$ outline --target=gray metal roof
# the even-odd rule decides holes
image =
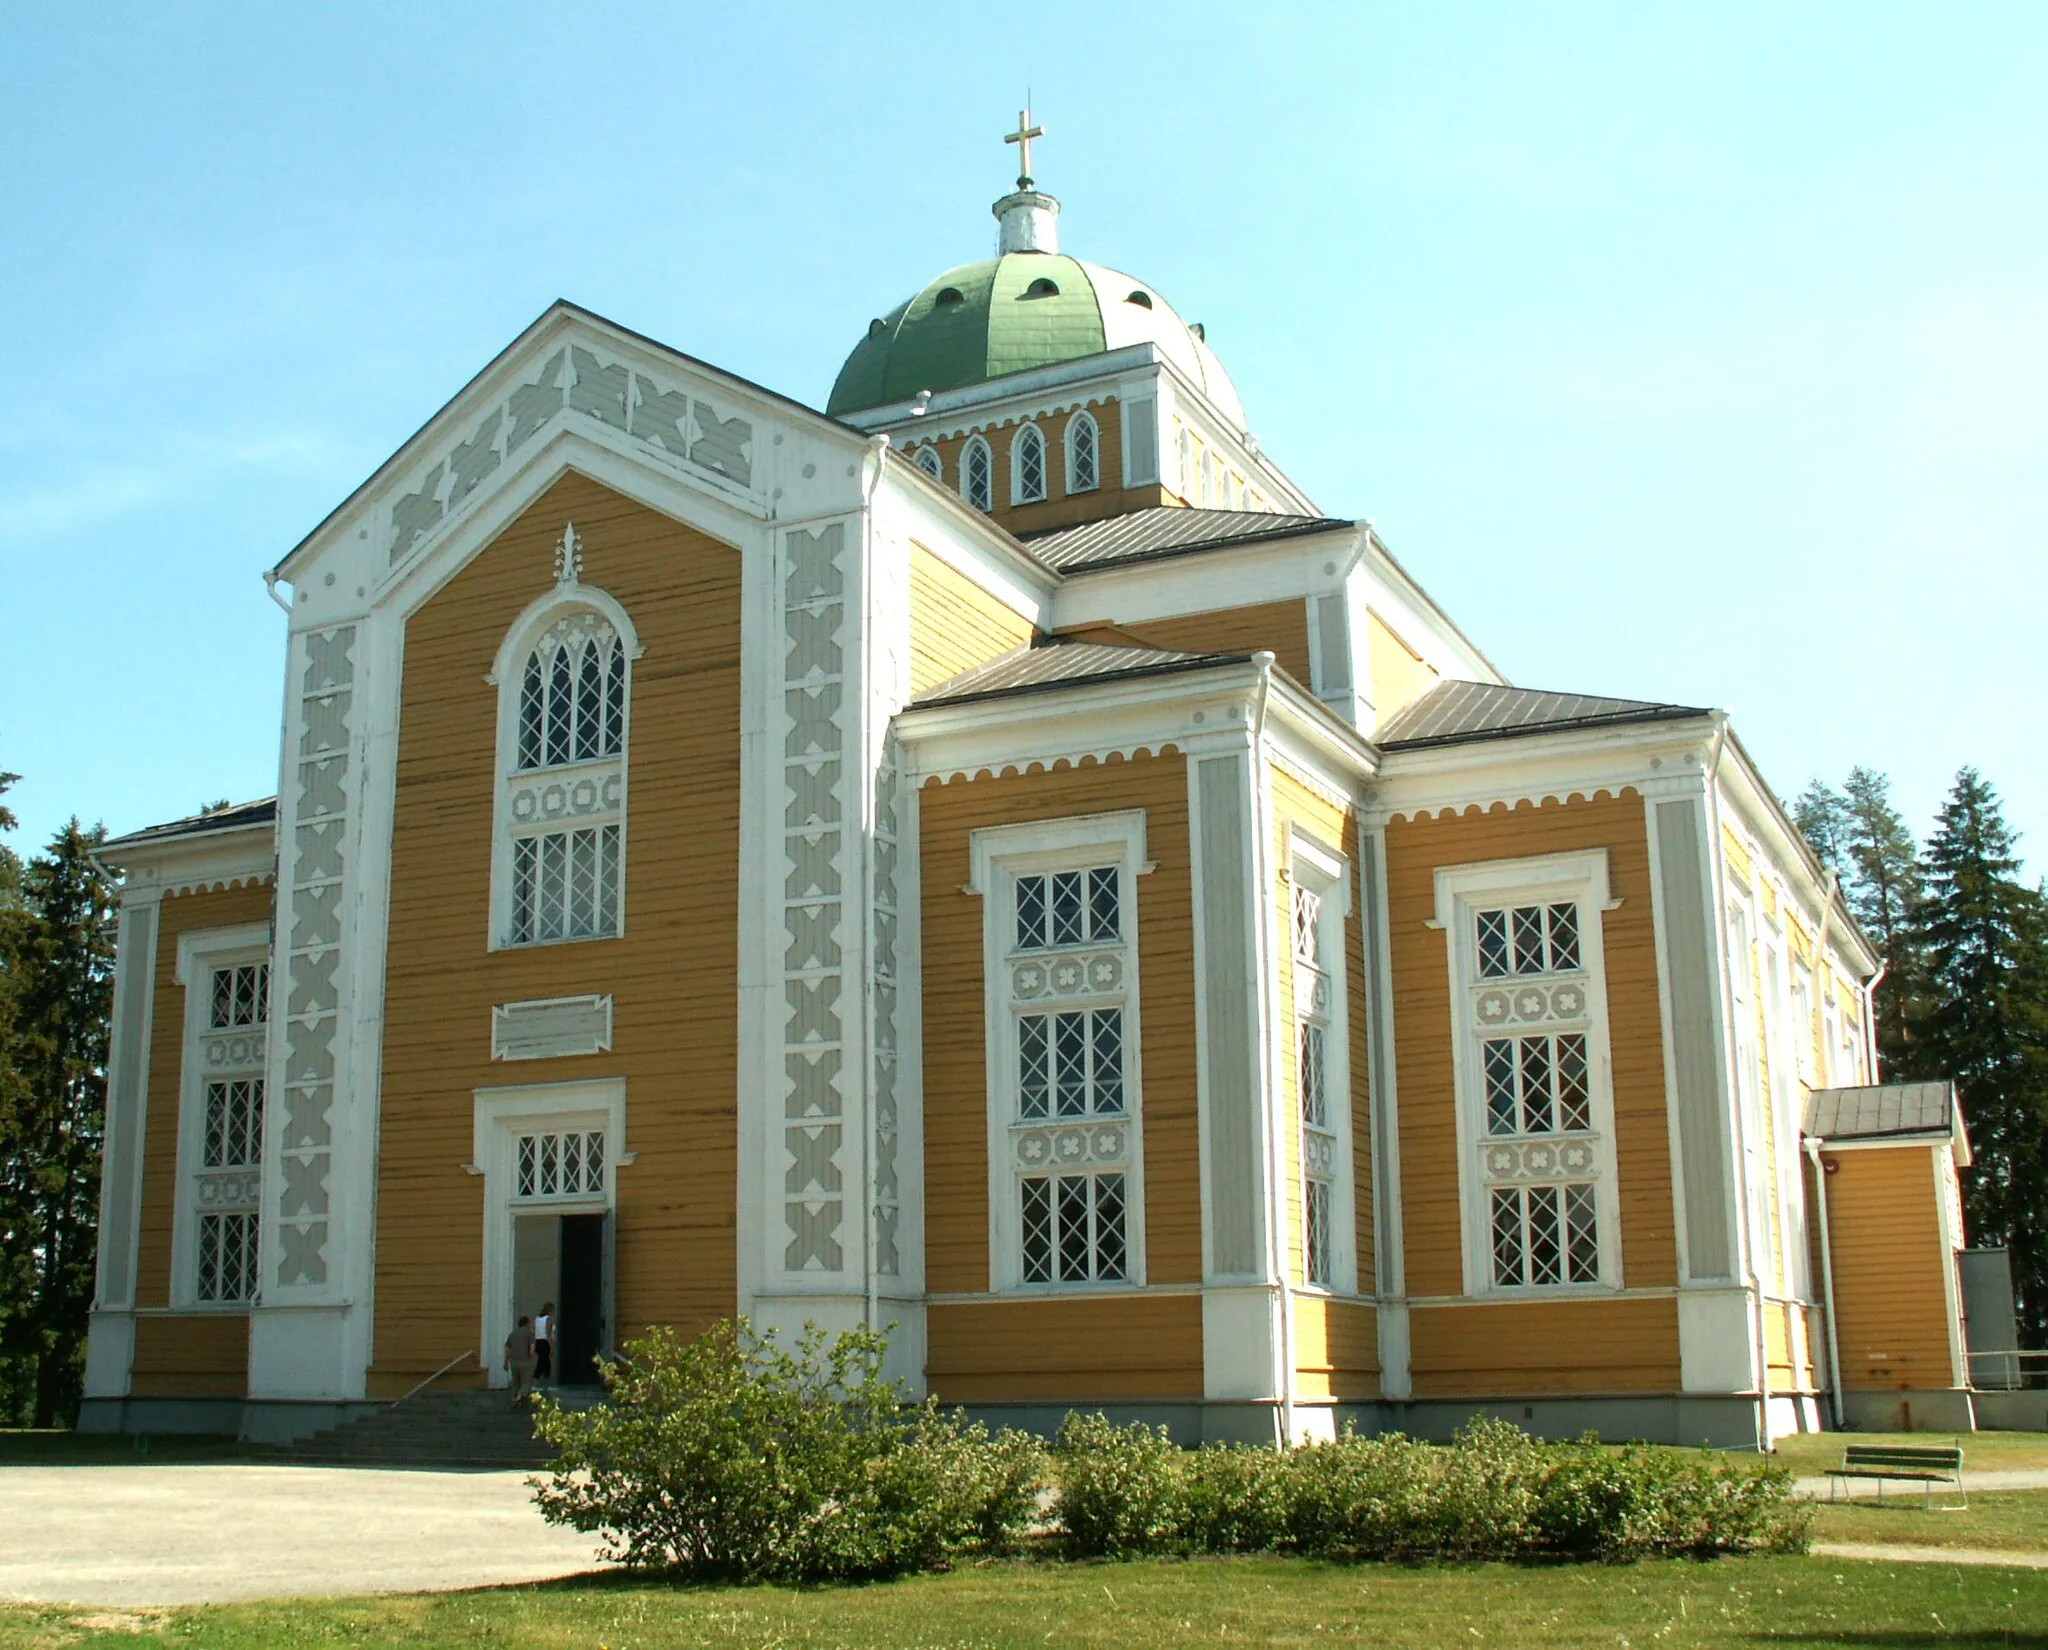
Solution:
[[[98,851],[102,855],[110,855],[121,849],[147,845],[179,838],[200,836],[274,823],[277,811],[277,798],[271,797],[248,803],[233,805],[138,830],[106,842]]]
[[[1157,506],[1077,526],[1030,536],[1023,541],[1030,554],[1061,573],[1077,573],[1203,551],[1350,528],[1354,524],[1343,519],[1258,512]]]
[[[1820,1140],[1872,1139],[1893,1136],[1946,1136],[1955,1125],[1955,1090],[1949,1081],[1922,1082],[1815,1090],[1808,1097],[1804,1125],[1805,1135]]]
[[[914,701],[914,708],[1047,691],[1080,684],[1161,675],[1250,661],[1250,653],[1191,653],[1136,646],[1118,646],[1053,640],[1013,650],[994,660],[930,687]]]
[[[1444,681],[1380,725],[1373,741],[1385,750],[1412,749],[1570,729],[1706,716],[1706,709],[1656,702],[1563,693],[1463,681]]]

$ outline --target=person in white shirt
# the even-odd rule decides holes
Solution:
[[[544,1302],[534,1320],[536,1363],[534,1375],[536,1384],[553,1382],[552,1356],[552,1324],[555,1313],[555,1304],[550,1300]]]

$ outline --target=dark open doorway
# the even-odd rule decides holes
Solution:
[[[577,1214],[560,1217],[559,1286],[554,1334],[556,1383],[565,1386],[594,1386],[599,1384],[594,1360],[605,1346],[605,1268],[607,1215]]]

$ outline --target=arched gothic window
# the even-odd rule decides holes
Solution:
[[[529,608],[504,639],[493,676],[500,692],[498,809],[493,864],[492,944],[513,946],[614,936],[622,927],[631,662],[640,650],[631,622],[610,595],[581,583],[573,547],[556,588]]]
[[[960,463],[962,497],[973,507],[986,512],[993,509],[992,456],[986,441],[978,435],[971,438],[963,448]]]
[[[1066,429],[1066,491],[1070,494],[1092,491],[1099,486],[1099,429],[1091,414],[1082,409],[1071,416]]]
[[[1019,505],[1043,501],[1047,495],[1047,464],[1046,443],[1042,432],[1034,423],[1024,423],[1013,440],[1012,456],[1013,503]]]
[[[936,447],[928,443],[917,448],[913,458],[918,467],[934,480],[943,480],[943,466],[941,457]]]

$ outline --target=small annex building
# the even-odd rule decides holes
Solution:
[[[571,305],[553,304],[274,568],[289,616],[277,797],[133,832],[104,849],[124,875],[98,1282],[83,1425],[298,1435],[422,1383],[492,1384],[514,1315],[555,1299],[564,1378],[651,1325],[887,1326],[905,1390],[1041,1426],[1077,1405],[1166,1422],[1184,1439],[1327,1436],[1345,1421],[1440,1435],[1482,1409],[1548,1432],[1747,1445],[1823,1424],[1852,1391],[1951,1425],[1968,1411],[1953,1289],[1959,1114],[1863,1129],[1875,958],[1719,710],[1511,685],[1365,523],[1324,513],[1257,442],[1218,355],[1150,282],[1064,255],[1026,146],[992,258],[950,269],[868,326],[818,412]]]

